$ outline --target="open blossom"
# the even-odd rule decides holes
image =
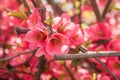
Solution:
[[[79,45],[83,43],[84,41],[84,37],[82,32],[79,26],[80,25],[76,25],[75,27],[75,31],[73,33],[70,38],[70,41],[72,45]]]
[[[28,26],[30,29],[34,29],[35,28],[37,23],[40,23],[41,19],[40,12],[39,14],[38,9],[35,9],[32,14],[28,17],[27,24],[28,22]]]
[[[87,31],[89,36],[89,39],[94,41],[97,40],[109,40],[111,37],[111,33],[112,35],[111,30],[111,29],[107,24],[103,23],[96,23],[98,24],[91,25]]]
[[[114,74],[120,78],[120,61],[118,57],[112,57],[107,60],[107,65]]]
[[[29,56],[30,55],[21,55],[19,56],[18,56],[10,60],[10,65],[15,66],[16,66],[25,62]],[[22,51],[18,48],[17,50],[15,49],[11,50],[8,55],[9,57],[14,56],[20,53],[16,51]]]
[[[106,49],[110,51],[110,50],[115,51],[120,51],[120,39],[115,39],[111,41],[107,44],[107,45]]]
[[[47,37],[47,32],[41,30],[35,29],[32,30],[28,32],[27,33],[25,37],[25,40],[30,43],[30,47],[33,48],[35,48],[45,45],[45,41]]]
[[[70,40],[71,45],[78,45],[83,43],[84,41],[84,37],[81,30],[79,26],[79,24],[75,24],[72,22],[71,21],[68,15],[67,14],[63,14],[61,17],[57,17],[52,20],[54,20],[54,24],[53,27],[55,30],[55,31],[64,35]]]
[[[57,17],[53,19],[54,23],[53,28],[54,28],[56,32],[60,33],[68,37],[70,37],[74,31],[75,29],[75,24],[72,22],[71,21],[68,15],[67,14],[63,14],[61,17]]]
[[[63,35],[59,33],[55,33],[53,34],[52,34],[50,38],[48,38],[46,45],[46,52],[51,55],[58,54],[63,54],[68,52],[69,48],[69,43],[70,45],[69,41],[66,36]]]

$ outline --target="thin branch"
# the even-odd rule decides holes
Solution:
[[[80,4],[79,9],[80,7],[79,19],[80,19],[79,22],[81,28],[82,20],[82,11],[81,7],[82,5],[82,1],[80,0]]]
[[[42,0],[37,0],[37,6],[40,8],[42,5]]]
[[[27,33],[29,30],[30,32],[30,30],[26,28],[16,27],[15,28],[15,32],[19,35],[25,33]]]
[[[45,67],[46,61],[46,60],[44,56],[40,56],[39,59],[37,69],[38,67],[38,72],[36,74],[36,80],[40,80],[41,75]]]
[[[35,49],[36,50],[31,50],[24,52],[18,54],[14,56],[2,58],[0,60],[1,61],[9,60],[21,55],[31,53],[29,52],[33,52],[37,50]]]
[[[44,22],[45,19],[46,21],[46,8],[44,7],[42,7],[38,10],[41,16],[42,23],[46,24]]]
[[[93,8],[93,10],[95,14],[97,21],[97,22],[101,22],[102,20],[99,10],[97,5],[96,0],[90,0],[91,2],[91,4]]]
[[[116,80],[118,80],[117,76],[115,76],[113,72],[101,61],[100,61],[98,57],[95,57],[95,60],[99,62],[106,71]],[[83,53],[88,52],[88,50],[82,46],[80,46],[80,49],[83,50]],[[108,51],[109,54],[109,52],[113,52],[115,51]],[[105,52],[104,54],[106,54]],[[118,53],[119,55],[119,52]],[[115,54],[116,54],[117,53],[115,53]]]
[[[8,73],[9,72],[14,71],[14,70],[22,65],[26,64],[27,63],[32,59],[35,54],[36,51],[34,51],[30,57],[30,58],[25,61],[25,62],[13,67],[7,71],[0,74],[0,76],[2,76]]]
[[[48,4],[50,4],[52,7],[55,14],[56,15],[61,15],[63,12],[60,7],[56,4],[55,4],[54,0],[47,0]]]
[[[75,79],[72,73],[67,66],[65,62],[64,64],[63,64],[65,68],[72,80],[76,80]]]
[[[102,62],[97,58],[95,58],[96,60],[97,61],[102,65],[105,70],[109,72],[110,75],[111,73],[111,75],[114,79],[115,80],[120,80],[114,75],[116,74],[112,73],[112,71]],[[118,52],[118,54],[119,54],[119,53]]]
[[[31,14],[30,8],[27,3],[26,0],[22,0],[22,1],[24,5],[27,9],[29,14]]]
[[[113,0],[108,0],[105,7],[103,12],[102,17],[103,19],[105,17],[110,5],[112,1]]]
[[[103,57],[108,57],[112,56],[110,57],[115,56],[120,56],[120,52],[118,52],[114,51],[116,52],[104,51],[102,52],[89,52],[77,54],[66,54],[58,55],[54,55],[54,59],[59,60],[71,60],[85,58],[90,58]]]
[[[33,0],[31,0],[35,8],[38,7],[35,1]]]

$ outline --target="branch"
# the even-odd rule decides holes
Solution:
[[[75,80],[75,79],[72,73],[67,66],[65,62],[64,64],[63,64],[66,70],[71,78],[71,80]]]
[[[27,0],[22,0],[22,1],[24,5],[27,9],[29,14],[31,14],[30,7],[29,7],[27,2],[25,1]]]
[[[102,20],[99,10],[97,5],[96,0],[90,0],[91,2],[91,4],[93,8],[93,10],[95,14],[97,21],[97,22],[101,22]]]
[[[90,52],[77,54],[68,54],[58,55],[54,55],[54,59],[59,60],[71,60],[85,58],[90,58],[103,57],[117,56],[120,56],[120,52],[113,51],[109,52],[111,51],[105,51],[101,52]]]
[[[81,28],[82,20],[82,11],[81,7],[82,5],[82,1],[80,0],[80,4],[79,9],[80,7],[79,19],[79,24]]]
[[[35,8],[38,7],[35,1],[33,0],[31,0]]]
[[[97,58],[95,58],[96,60],[97,61],[102,65],[105,70],[109,72],[110,76],[111,74],[114,79],[115,80],[119,80],[113,72],[112,74],[112,71],[102,62]],[[119,53],[118,52],[118,54],[119,54]]]
[[[44,70],[46,62],[46,60],[44,56],[40,56],[39,59],[37,68],[38,70],[36,74],[36,80],[40,80],[41,75]]]
[[[56,4],[55,4],[54,0],[47,0],[48,4],[50,4],[52,7],[55,14],[56,15],[61,15],[63,12],[60,7]]]
[[[110,5],[112,1],[113,0],[108,0],[103,12],[102,17],[103,19],[105,17]]]
[[[116,80],[120,80],[116,77],[118,76],[115,76],[113,72],[101,61],[100,62],[99,58],[95,57],[95,60],[99,62],[106,71]],[[82,46],[81,45],[79,49],[84,53],[89,51],[88,50]],[[110,52],[109,50],[108,53]],[[113,52],[115,51],[110,51]],[[104,54],[106,54],[105,52]],[[119,55],[119,52],[118,53]]]
[[[0,60],[1,61],[9,60],[21,55],[31,53],[29,52],[33,52],[37,50],[35,49],[36,50],[31,50],[21,53],[18,54],[14,56],[2,58]]]
[[[0,77],[8,73],[9,72],[14,71],[14,70],[22,65],[23,65],[29,62],[34,56],[36,51],[34,51],[30,57],[30,58],[25,61],[25,62],[13,67],[7,71],[0,74]]]
[[[15,32],[19,35],[23,33],[27,33],[29,30],[30,32],[30,30],[26,28],[16,27],[15,28]]]

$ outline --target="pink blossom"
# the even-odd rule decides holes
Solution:
[[[111,80],[109,76],[108,76],[105,75],[101,77],[100,80]]]
[[[35,29],[32,30],[28,32],[27,33],[25,36],[25,40],[30,43],[30,47],[33,48],[35,48],[45,45],[45,41],[47,37],[47,32],[41,30]]]
[[[92,80],[92,76],[90,75],[84,75],[82,78],[81,76],[81,80]]]
[[[74,45],[79,45],[83,43],[84,41],[84,37],[82,32],[79,26],[80,25],[76,25],[75,30],[71,36],[70,39],[71,44]]]
[[[114,74],[120,78],[120,61],[118,57],[110,57],[107,61],[106,65],[107,63],[107,65]]]
[[[112,35],[111,30],[111,29],[107,24],[103,23],[96,23],[98,24],[91,25],[87,31],[89,36],[89,39],[94,41],[97,40],[104,40],[102,39],[109,40],[111,37],[111,33]]]
[[[55,34],[52,34],[50,38],[48,38],[46,45],[46,52],[51,55],[58,54],[63,54],[68,52],[69,48],[69,41],[64,35],[57,33],[53,33]]]
[[[107,44],[107,45],[106,49],[110,51],[111,50],[116,51],[120,51],[120,39],[115,39],[111,41]]]
[[[53,19],[54,21],[54,23],[53,28],[54,28],[56,32],[63,34],[68,37],[70,37],[73,32],[74,32],[75,28],[76,25],[72,22],[71,22],[70,18],[67,14],[63,14],[61,17],[57,17]]]
[[[37,57],[39,57],[45,54],[46,54],[45,47],[40,47],[37,51],[35,55]]]
[[[28,25],[28,26],[30,29],[34,29],[36,26],[36,24],[41,22],[41,17],[39,11],[38,13],[38,9],[33,10],[33,13],[29,16],[27,21]]]
[[[12,65],[12,66],[16,66],[25,62],[29,56],[29,55],[21,55],[16,57],[10,60],[10,65]],[[15,50],[14,49],[9,52],[8,57],[14,56],[20,53],[18,52],[17,51],[21,51],[21,49],[18,48],[18,49],[16,49]],[[16,50],[18,50],[16,51]]]

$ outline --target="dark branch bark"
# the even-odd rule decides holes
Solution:
[[[42,57],[39,57],[38,66],[37,65],[38,71],[36,74],[36,80],[40,80],[41,75],[45,67],[46,61],[45,57],[44,56],[40,56]]]
[[[54,55],[54,59],[59,60],[71,60],[85,58],[90,58],[103,57],[108,57],[112,56],[110,57],[115,56],[120,56],[120,52],[109,52],[105,51],[103,52],[88,52],[85,54],[86,53],[74,54],[68,54],[58,55]]]
[[[90,0],[91,2],[91,4],[93,8],[93,10],[95,14],[97,21],[97,22],[101,22],[102,20],[99,10],[97,5],[96,0]]]
[[[63,64],[70,77],[72,79],[70,80],[75,80],[75,79],[69,68],[67,66],[65,62],[64,64]]]
[[[112,1],[113,0],[108,0],[103,12],[102,17],[103,19],[105,17],[107,12],[108,12],[109,7]]]
[[[30,30],[26,28],[16,27],[15,28],[15,32],[19,35],[25,33],[27,33],[29,30],[30,32]]]
[[[30,51],[23,52],[11,57],[0,58],[0,61],[4,61],[12,59],[21,55],[28,54],[28,53],[36,51],[37,50],[28,50]]]

